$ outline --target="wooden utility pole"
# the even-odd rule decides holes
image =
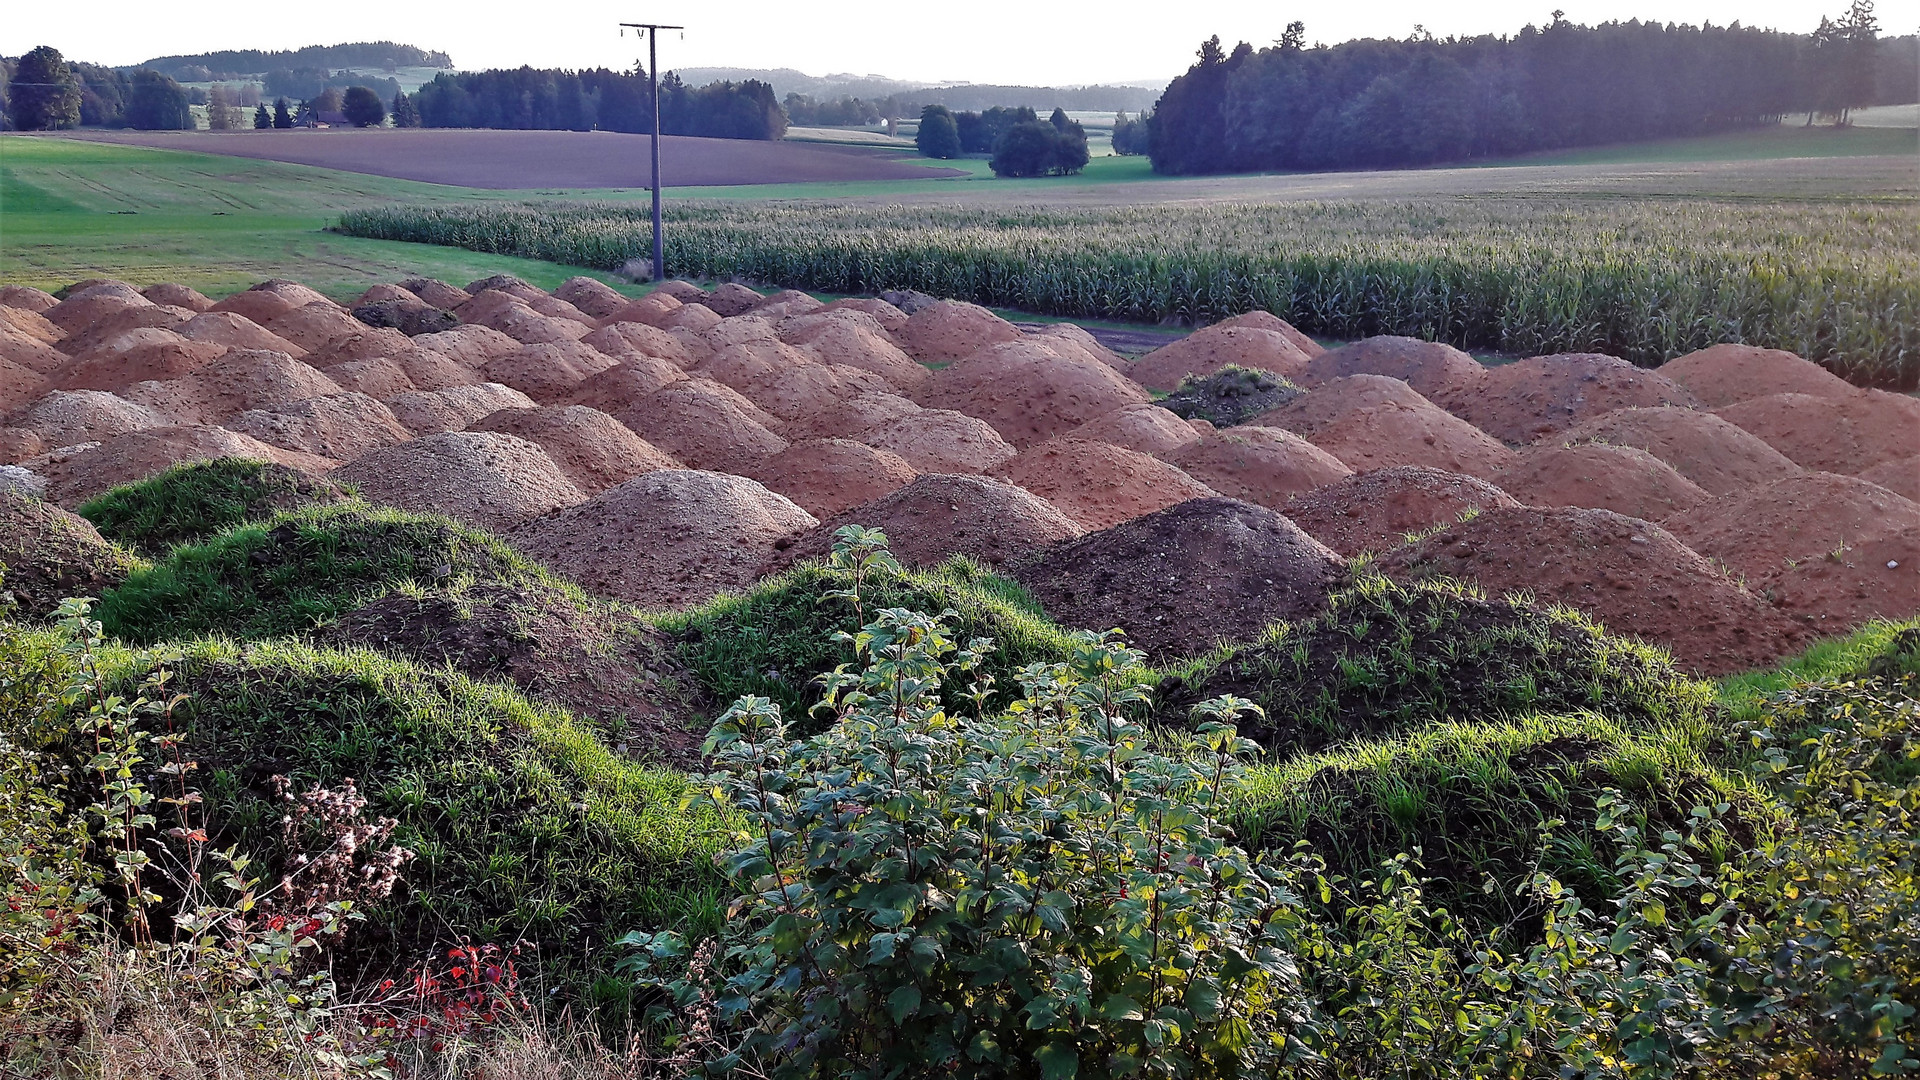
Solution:
[[[684,30],[684,27],[655,24],[621,23],[621,28],[632,28],[647,35],[649,44],[649,72],[653,118],[651,138],[652,204],[652,280],[656,283],[665,279],[662,225],[662,205],[660,171],[660,108],[658,90],[657,34],[662,30]]]

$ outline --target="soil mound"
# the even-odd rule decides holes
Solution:
[[[598,325],[598,321],[572,305],[556,297],[542,295],[526,301],[527,306],[539,314],[545,316],[581,324],[590,329]]]
[[[935,373],[917,399],[923,406],[955,410],[987,421],[1014,447],[1024,449],[1054,438],[1125,405],[1150,403],[1150,396],[1130,380],[1089,356],[1065,355],[1052,346],[1031,340],[987,346]]]
[[[389,357],[367,360],[354,361],[323,368],[321,372],[346,391],[366,394],[378,400],[386,400],[418,388],[400,365]]]
[[[1174,391],[1187,377],[1204,378],[1228,366],[1253,369],[1288,378],[1301,374],[1311,358],[1283,334],[1254,327],[1216,324],[1146,354],[1126,369],[1131,379],[1155,390]]]
[[[35,312],[42,313],[61,302],[51,294],[39,289],[20,285],[0,286],[0,305]]]
[[[858,435],[859,440],[875,448],[893,451],[919,472],[954,474],[990,472],[1011,460],[1018,452],[987,422],[952,410],[940,409],[919,409],[882,426],[873,427]]]
[[[468,368],[476,371],[489,360],[512,352],[521,347],[519,342],[491,328],[473,325],[464,325],[450,330],[416,336],[412,340],[413,347],[430,351]]]
[[[507,274],[498,274],[470,282],[465,287],[465,291],[471,296],[477,298],[487,291],[497,291],[524,300],[532,300],[548,295],[541,290],[516,276]]]
[[[481,384],[484,380],[474,370],[430,350],[414,347],[410,347],[389,359],[396,363],[416,390],[441,390]]]
[[[214,301],[198,291],[186,286],[174,283],[159,283],[142,290],[142,295],[153,303],[160,305],[184,308],[196,313],[206,311],[213,307]]]
[[[1289,381],[1259,370],[1228,366],[1202,379],[1187,379],[1159,404],[1183,419],[1204,421],[1216,427],[1234,426],[1288,403],[1305,392]]]
[[[454,313],[466,322],[496,330],[524,344],[538,344],[557,341],[573,341],[585,336],[592,329],[588,323],[541,313],[519,298],[497,290],[487,290],[464,305]]]
[[[848,310],[861,312],[872,318],[882,329],[890,334],[906,323],[909,314],[883,299],[862,297],[846,297],[828,303],[823,310],[829,311]]]
[[[684,379],[648,395],[616,415],[619,420],[641,437],[691,468],[742,473],[752,464],[786,448],[788,442],[766,426],[773,421],[750,402],[728,387],[704,378]]]
[[[371,327],[396,330],[409,337],[444,331],[461,325],[459,318],[451,312],[429,306],[417,300],[389,299],[357,304],[349,313],[358,321]]]
[[[877,324],[863,318],[866,326],[845,317],[817,316],[818,321],[785,338],[813,359],[823,364],[847,366],[877,375],[897,391],[907,394],[918,393],[932,376],[931,372],[914,361],[890,341]]]
[[[1681,668],[1707,677],[1770,664],[1805,645],[1805,630],[1751,594],[1659,526],[1600,509],[1496,507],[1382,557],[1378,565],[1388,576],[1407,581],[1439,576],[1477,583],[1492,595],[1528,591],[1545,603],[1559,603],[1578,609],[1611,629],[1668,648]]]
[[[1803,468],[1851,475],[1878,465],[1912,455],[1920,425],[1920,400],[1879,390],[1853,390],[1843,396],[1788,393],[1755,398],[1715,409],[1714,414],[1757,436]]]
[[[50,346],[57,346],[67,336],[65,332],[36,312],[25,308],[17,308],[0,305],[0,328],[7,328]]]
[[[342,393],[341,388],[315,369],[282,353],[246,350],[229,353],[179,379],[134,384],[123,393],[126,398],[184,423],[216,423],[250,409],[267,409],[325,395]]]
[[[469,425],[501,409],[534,408],[538,404],[522,393],[496,383],[483,383],[471,386],[455,387],[437,391],[418,391],[399,395],[385,403],[400,423],[417,436],[463,430]]]
[[[866,435],[920,411],[920,407],[907,399],[888,392],[862,392],[824,412],[787,424],[784,430],[793,439],[819,438],[862,438]]]
[[[89,521],[54,505],[0,486],[0,566],[4,566],[4,577],[0,577],[0,614],[40,619],[51,615],[65,597],[97,596],[121,583],[138,563],[131,554],[105,540]]]
[[[1176,467],[1141,453],[1106,444],[1076,440],[1054,440],[1024,451],[996,469],[996,474],[1051,502],[1087,530],[1105,529],[1179,503],[1218,494]]]
[[[1601,415],[1559,435],[1552,441],[1568,444],[1594,442],[1640,448],[1663,461],[1715,497],[1773,481],[1798,471],[1796,464],[1756,436],[1715,415],[1695,409],[1671,407],[1625,409]]]
[[[1280,333],[1310,358],[1315,357],[1326,351],[1320,344],[1285,320],[1267,311],[1254,310],[1222,320],[1214,325],[1224,327],[1244,327]]]
[[[596,319],[608,317],[628,303],[627,299],[611,287],[593,278],[577,276],[562,283],[553,293],[553,297],[566,302],[587,315]]]
[[[1184,419],[1154,404],[1130,404],[1114,410],[1066,433],[1065,437],[1106,443],[1158,456],[1164,456],[1200,440],[1200,433]]]
[[[470,294],[459,288],[434,279],[412,278],[401,282],[399,286],[433,307],[450,310],[459,306],[472,298]]]
[[[743,285],[727,282],[716,287],[698,302],[725,318],[730,318],[745,314],[766,299],[759,293]]]
[[[425,304],[419,296],[401,285],[381,283],[371,286],[350,304],[349,308],[365,305],[389,302],[398,302],[406,304]]]
[[[700,603],[723,591],[744,589],[756,579],[760,567],[777,550],[817,524],[813,517],[789,500],[744,477],[688,470],[664,470],[640,475],[580,505],[527,522],[508,535],[514,546],[595,592],[652,607],[675,607]]]
[[[269,331],[309,352],[314,352],[341,338],[364,331],[368,328],[343,309],[329,301],[325,301],[302,306],[273,319],[264,325]]]
[[[300,306],[276,293],[248,290],[233,294],[217,302],[209,311],[231,313],[245,318],[253,323],[262,325]]]
[[[1417,466],[1399,466],[1353,475],[1290,499],[1280,511],[1328,547],[1349,558],[1370,551],[1386,551],[1406,543],[1406,535],[1423,532],[1435,526],[1457,522],[1464,515],[1487,508],[1519,506],[1517,499],[1486,482],[1466,475]]]
[[[156,306],[137,293],[128,290],[129,295],[123,295],[112,291],[76,294],[41,312],[44,317],[68,335],[79,334],[95,323],[133,307],[142,308]]]
[[[1076,324],[1063,322],[1038,325],[1020,325],[1024,337],[1050,344],[1063,343],[1088,355],[1108,366],[1124,373],[1129,365],[1129,360],[1100,342],[1091,332]]]
[[[613,357],[627,359],[639,356],[661,359],[683,368],[693,365],[712,355],[712,349],[703,342],[691,343],[682,335],[637,323],[614,323],[582,337],[581,342]]]
[[[658,390],[687,378],[685,372],[671,362],[650,356],[633,354],[582,382],[567,399],[569,404],[584,405],[611,414],[616,414]]]
[[[1859,473],[1860,478],[1885,488],[1905,498],[1920,502],[1920,453],[1912,457],[1890,460]]]
[[[1448,404],[1453,411],[1487,433],[1510,444],[1526,444],[1564,431],[1594,417],[1623,408],[1666,406],[1697,407],[1698,401],[1690,391],[1660,374],[1637,367],[1620,358],[1590,353],[1573,353],[1531,358],[1488,369],[1477,391]]]
[[[1305,437],[1358,472],[1403,465],[1418,465],[1490,479],[1517,459],[1514,452],[1460,418],[1435,405],[1399,379],[1375,375],[1358,375],[1335,379],[1256,419],[1255,424],[1283,427]]]
[[[38,399],[52,384],[50,380],[34,371],[0,356],[0,416],[9,415]]]
[[[61,351],[77,356],[93,350],[133,331],[151,328],[176,331],[195,316],[183,309],[149,305],[140,307],[128,307],[105,317],[61,339],[58,346]]]
[[[837,409],[839,403],[863,392],[890,392],[893,388],[881,378],[865,371],[817,363],[802,352],[776,341],[728,346],[715,353],[711,359],[691,370],[700,375],[731,387],[767,413],[783,421],[800,421]]]
[[[223,347],[230,350],[255,349],[282,352],[297,358],[304,357],[305,350],[238,313],[213,310],[196,316],[176,328],[179,335],[189,340]]]
[[[52,384],[63,389],[87,389],[120,392],[138,382],[184,378],[206,367],[229,352],[226,347],[187,340],[172,332],[155,328],[133,331],[112,342],[81,355],[51,376]]]
[[[72,391],[57,390],[46,395],[14,419],[17,426],[33,430],[49,446],[57,447],[102,440],[130,432],[165,425],[170,421],[154,411],[107,392],[90,390]]]
[[[489,361],[481,367],[480,373],[490,381],[509,386],[544,404],[565,400],[591,377],[616,366],[617,361],[580,342],[569,342],[526,345],[513,352]]]
[[[1019,329],[985,308],[962,302],[942,301],[919,309],[893,332],[896,341],[909,356],[923,363],[950,363],[994,344],[1016,341],[1021,337]]]
[[[245,458],[283,464],[313,478],[324,475],[335,466],[333,461],[273,447],[256,439],[219,427],[200,425],[183,425],[146,429],[71,448],[59,449],[28,462],[30,468],[48,479],[48,499],[73,507],[118,485],[139,481],[180,463],[228,457]]]
[[[45,342],[9,327],[0,327],[0,358],[15,366],[42,376],[50,375],[69,362],[68,356]]]
[[[906,485],[916,476],[913,467],[894,453],[844,439],[831,438],[800,441],[750,466],[746,474],[820,518],[874,501]]]
[[[590,497],[640,474],[657,470],[682,468],[682,464],[645,441],[613,417],[601,411],[580,405],[503,409],[471,424],[467,430],[505,433],[539,445],[582,493]]]
[[[265,409],[248,410],[225,422],[223,426],[282,449],[299,451],[340,461],[352,461],[382,447],[409,440],[413,436],[380,401],[361,393],[343,392]]]
[[[1720,344],[1673,359],[1660,367],[1658,372],[1689,390],[1705,406],[1711,408],[1779,393],[1800,393],[1819,396],[1844,396],[1853,392],[1853,386],[1819,365],[1790,352],[1735,344]]]
[[[1811,471],[1717,499],[1669,521],[1668,528],[1699,552],[1720,560],[1746,579],[1749,589],[1766,596],[1781,610],[1809,621],[1823,634],[1835,633],[1872,618],[1902,619],[1920,614],[1920,505],[1863,479]]]
[[[770,295],[752,309],[752,313],[776,321],[786,318],[804,315],[818,310],[824,305],[811,295],[798,290],[786,289]]]
[[[670,330],[678,330],[690,332],[696,335],[704,334],[719,324],[723,317],[702,304],[696,303],[687,303],[660,319],[660,328]]]
[[[389,328],[372,328],[361,326],[355,330],[309,350],[302,360],[315,368],[326,368],[343,363],[401,355],[412,349],[412,344],[406,335]]]
[[[0,427],[0,462],[10,466],[16,463],[46,452],[49,448],[43,437],[30,429],[14,427]],[[0,476],[0,485],[8,485],[10,481],[16,485],[26,481],[16,472]],[[45,485],[38,485],[32,488],[32,493],[39,494]]]
[[[1690,509],[1713,497],[1646,450],[1592,442],[1567,446],[1550,443],[1539,444],[1522,452],[1519,461],[1497,478],[1501,487],[1520,501],[1532,506],[1600,508],[1647,521],[1659,521]]]
[[[680,279],[671,279],[660,282],[652,292],[670,296],[684,304],[703,303],[708,297],[708,292],[692,282]]]
[[[583,502],[586,498],[537,444],[508,435],[490,432],[448,432],[404,442],[372,452],[337,470],[331,479],[355,485],[370,501],[414,511],[440,513],[477,527],[498,531],[538,515]]]
[[[779,339],[775,326],[771,321],[752,315],[728,317],[702,335],[702,340],[714,351],[737,345],[777,343]]]
[[[305,285],[285,279],[270,279],[250,287],[250,291],[265,293],[280,297],[296,308],[318,303],[339,308],[332,301],[319,292]]]
[[[1378,336],[1349,343],[1314,357],[1296,380],[1303,386],[1313,388],[1339,378],[1365,374],[1385,376],[1404,381],[1423,396],[1447,409],[1476,392],[1486,378],[1487,369],[1470,355],[1448,345],[1402,336]]]
[[[669,316],[686,305],[674,297],[657,291],[635,300],[623,301],[611,310],[599,315],[603,326],[626,322],[631,322],[657,327]]]
[[[1201,653],[1221,640],[1249,640],[1271,622],[1308,617],[1325,608],[1329,592],[1346,579],[1346,561],[1274,511],[1230,498],[1199,498],[1055,546],[1011,567],[1011,572],[1057,622],[1098,630],[1119,627],[1154,661]]]
[[[1336,457],[1295,434],[1280,429],[1249,425],[1196,438],[1193,442],[1163,456],[1198,481],[1227,497],[1253,503],[1280,511],[1290,497],[1343,479],[1354,471]]]
[[[1026,557],[1056,542],[1081,536],[1085,530],[1054,506],[1020,487],[978,475],[924,474],[890,494],[826,519],[783,552],[776,553],[764,572],[774,573],[804,559],[830,556],[836,530],[852,523],[885,532],[890,552],[907,566],[931,567],[959,554],[993,567]]]

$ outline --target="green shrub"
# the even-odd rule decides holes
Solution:
[[[315,481],[286,466],[234,457],[175,465],[156,475],[134,483],[117,486],[81,505],[79,513],[91,521],[105,536],[156,558],[178,544],[202,542],[236,525],[264,520],[279,512],[339,499],[341,492],[331,484]]]

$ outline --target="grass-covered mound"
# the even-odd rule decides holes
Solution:
[[[1266,371],[1230,365],[1206,377],[1196,378],[1190,375],[1169,395],[1158,403],[1184,419],[1202,419],[1221,427],[1238,425],[1301,396],[1306,392],[1285,378]]]
[[[303,509],[232,529],[205,542],[176,547],[164,559],[103,597],[97,613],[109,633],[139,644],[217,634],[248,640],[303,632],[410,583],[442,590],[477,581],[535,590],[577,590],[492,537],[442,517],[374,507],[355,501]]]
[[[157,558],[176,545],[202,542],[236,525],[265,520],[280,512],[341,500],[342,489],[282,465],[240,458],[222,458],[176,465],[147,479],[113,488],[81,505],[79,512],[109,538]]]
[[[1255,642],[1225,646],[1173,673],[1161,684],[1159,709],[1166,722],[1180,722],[1193,704],[1226,693],[1249,698],[1266,710],[1266,718],[1242,724],[1243,733],[1278,753],[1310,752],[1349,739],[1390,734],[1450,720],[1486,720],[1589,709],[1631,730],[1697,719],[1713,704],[1712,688],[1681,675],[1660,650],[1609,633],[1568,608],[1544,610],[1511,599],[1488,600],[1470,588],[1448,583],[1399,584],[1370,574],[1332,597],[1327,611],[1310,621],[1274,624]]]
[[[40,620],[52,615],[65,597],[98,595],[114,587],[146,565],[138,556],[103,538],[89,522],[39,498],[0,487],[0,617],[14,616]]]

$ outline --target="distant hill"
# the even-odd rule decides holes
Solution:
[[[1062,87],[961,84],[944,86],[893,79],[881,76],[840,74],[814,77],[794,69],[763,69],[707,67],[675,69],[683,81],[694,86],[721,80],[736,81],[751,79],[769,83],[780,98],[795,92],[821,101],[853,96],[875,102],[891,97],[912,105],[911,112],[926,104],[942,104],[958,110],[982,110],[996,106],[1030,106],[1043,113],[1057,106],[1072,111],[1141,111],[1151,107],[1161,88],[1121,85]]]
[[[322,69],[330,70],[345,68],[379,70],[407,67],[452,68],[448,53],[383,41],[306,47],[287,51],[233,50],[154,58],[133,66],[154,70],[184,82],[200,82],[235,78],[281,70]]]

